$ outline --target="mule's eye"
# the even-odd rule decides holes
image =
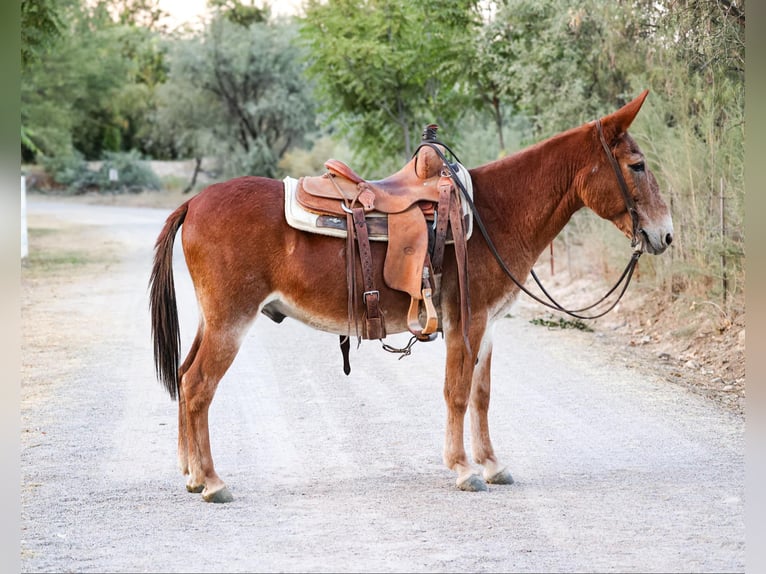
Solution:
[[[634,171],[635,172],[641,172],[645,171],[645,165],[643,161],[639,161],[639,162],[631,164],[629,164],[630,169]]]

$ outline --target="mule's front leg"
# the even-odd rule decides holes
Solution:
[[[446,347],[447,351],[446,358],[444,396],[447,408],[447,418],[443,459],[446,466],[457,473],[456,485],[463,491],[483,491],[488,489],[486,483],[472,467],[468,460],[464,447],[464,421],[470,395],[475,359],[473,355],[468,353],[461,334],[455,329],[445,331]]]
[[[491,383],[490,379],[491,369],[492,344],[491,333],[487,333],[479,351],[478,362],[474,371],[470,397],[471,435],[472,454],[475,461],[484,467],[483,476],[487,483],[496,484],[512,484],[514,481],[508,469],[498,461],[494,453],[489,431],[488,417]]]

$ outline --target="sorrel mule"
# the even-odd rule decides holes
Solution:
[[[209,439],[208,410],[219,382],[231,364],[248,329],[261,311],[277,312],[321,330],[341,335],[348,333],[348,305],[344,240],[295,230],[285,222],[283,181],[254,177],[243,177],[212,185],[176,209],[167,220],[157,240],[150,286],[150,301],[157,375],[173,399],[178,398],[178,458],[190,492],[201,492],[205,501],[226,502],[233,498],[214,468]],[[654,255],[664,252],[672,240],[672,219],[641,151],[627,131],[646,98],[647,92],[601,120],[605,141],[617,162],[614,169],[597,133],[597,121],[574,128],[512,155],[471,170],[475,207],[500,255],[515,277],[526,278],[543,249],[557,236],[575,211],[586,206],[631,237],[634,226],[613,169],[621,170],[634,203],[643,248]],[[443,458],[446,466],[456,472],[458,488],[469,491],[486,490],[487,483],[511,484],[511,474],[495,455],[488,429],[493,323],[507,312],[519,288],[506,278],[481,235],[475,232],[468,242],[470,309],[469,346],[463,341],[455,260],[451,246],[445,258],[442,282],[441,325],[446,346],[444,395],[448,410]],[[201,312],[198,330],[184,362],[179,366],[180,340],[172,268],[174,238],[181,225],[183,248]],[[371,245],[388,333],[405,332],[409,296],[386,287],[381,270],[385,244]],[[465,411],[470,410],[472,456],[483,469],[482,475],[474,470],[465,452],[463,438]]]

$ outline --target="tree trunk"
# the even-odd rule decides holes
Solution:
[[[195,166],[191,181],[187,187],[183,190],[183,194],[189,193],[195,186],[198,175],[201,170],[201,165],[202,157],[195,157]]]
[[[504,141],[504,137],[502,123],[503,123],[502,112],[499,98],[495,96],[492,103],[493,107],[496,128],[499,140],[500,152],[504,157],[506,154],[506,150]]]

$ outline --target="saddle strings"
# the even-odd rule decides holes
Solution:
[[[390,345],[386,343],[382,343],[382,348],[386,351],[395,354],[400,354],[399,360],[411,354],[413,345],[420,340],[417,337],[413,335],[409,340],[407,344],[402,348],[397,348]]]
[[[547,307],[564,313],[574,318],[588,320],[599,318],[611,311],[619,302],[626,291],[642,251],[640,245],[634,249],[632,256],[615,285],[602,297],[594,303],[579,309],[567,309],[556,301],[546,290],[533,269],[529,272],[537,285],[548,299],[547,302],[530,291],[517,279],[504,262],[491,239],[473,201],[459,177],[453,165],[437,146],[442,145],[455,159],[459,163],[457,156],[447,144],[434,140],[421,143],[418,149],[423,146],[429,146],[434,150],[448,168],[452,178],[461,191],[473,214],[476,222],[491,252],[503,271],[520,290],[539,303]],[[616,300],[603,311],[592,315],[580,315],[585,311],[590,310],[604,302],[619,286],[624,281],[626,281]]]

